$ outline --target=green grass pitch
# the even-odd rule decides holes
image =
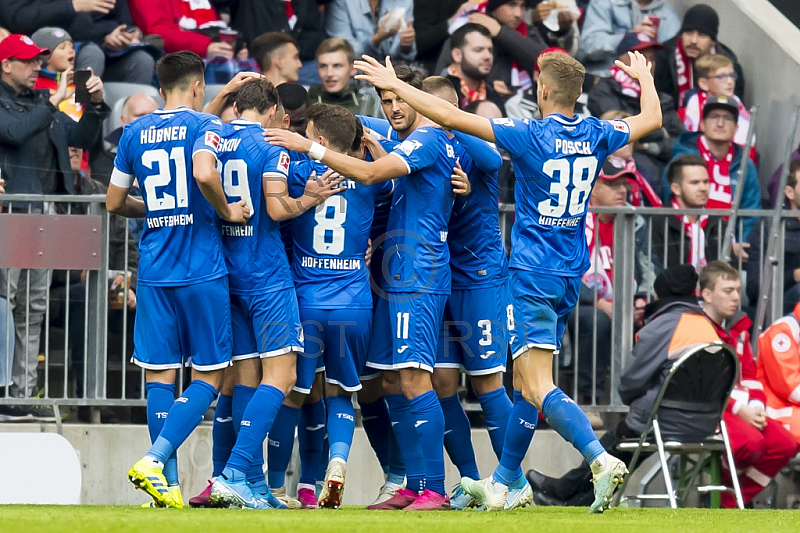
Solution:
[[[134,531],[139,532],[195,533],[300,532],[443,533],[447,532],[486,533],[491,531],[537,533],[606,532],[621,533],[644,532],[650,533],[717,532],[775,533],[781,531],[800,532],[800,510],[720,510],[698,509],[616,509],[601,515],[586,515],[586,508],[530,508],[501,513],[469,511],[434,512],[430,513],[393,511],[378,512],[355,508],[337,510],[289,511],[259,511],[196,509],[174,510],[127,507],[77,506],[0,506],[0,530],[29,533],[50,532],[70,532],[89,533]]]

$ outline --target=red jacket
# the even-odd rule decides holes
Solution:
[[[763,410],[766,408],[766,397],[763,383],[758,379],[756,364],[751,349],[749,333],[752,323],[748,316],[742,312],[738,312],[728,321],[728,327],[724,328],[709,318],[721,340],[734,349],[739,357],[740,365],[740,378],[732,393],[726,410],[734,414],[744,405],[754,405]]]
[[[218,14],[208,2],[200,2],[201,6],[194,10],[189,9],[190,3],[185,0],[162,0],[155,2],[151,0],[129,0],[129,7],[134,21],[144,34],[159,34],[164,40],[166,53],[184,50],[190,50],[202,57],[206,57],[207,49],[212,39],[199,33],[181,28],[181,21],[192,25],[196,28],[201,28],[212,20],[220,21]]]

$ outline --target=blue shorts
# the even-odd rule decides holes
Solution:
[[[191,361],[191,367],[201,371],[209,371],[221,369],[230,365],[231,355],[231,318],[227,276],[212,280],[181,287],[159,287],[139,285],[137,292],[137,310],[135,319],[134,338],[135,349],[132,358],[133,362],[142,368],[153,370],[178,369],[187,361]]]
[[[436,360],[436,346],[445,306],[448,295],[428,293],[421,294],[388,293],[386,298],[381,298],[377,305],[366,366],[372,369],[383,370],[399,370],[405,368],[419,368],[432,373]]]
[[[361,389],[360,377],[366,360],[373,311],[369,309],[340,309],[328,310],[301,308],[301,316],[305,340],[305,352],[298,357],[297,370],[297,379],[294,389],[302,393],[308,394],[313,384],[316,372],[325,371],[325,382],[337,385],[350,393]]]
[[[539,272],[509,269],[514,308],[515,328],[511,335],[512,358],[516,358],[530,348],[538,348],[555,351],[559,350],[568,318],[578,301],[581,280],[579,276],[565,277]]]
[[[462,290],[452,290],[445,309],[444,318],[438,341],[436,368],[455,368],[463,370],[466,374],[476,376],[492,374],[505,371],[509,340],[509,325],[513,330],[514,324],[513,305],[511,304],[508,284],[502,286]]]
[[[233,344],[232,359],[236,361],[258,357],[264,358],[283,355],[292,351],[301,352],[303,348],[303,338],[296,295],[293,287],[263,294],[242,295],[230,294],[232,323]]]

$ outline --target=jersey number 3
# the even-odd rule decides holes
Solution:
[[[550,198],[539,202],[538,209],[541,215],[557,218],[562,217],[566,214],[571,217],[579,216],[583,214],[590,196],[593,181],[597,171],[598,161],[596,157],[579,157],[571,162],[567,159],[551,159],[544,163],[543,172],[551,178],[555,180],[557,175],[558,181],[551,182],[550,189],[550,195],[556,195],[555,205]]]

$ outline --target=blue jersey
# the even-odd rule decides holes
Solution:
[[[309,210],[292,220],[292,231],[294,246],[292,270],[297,290],[298,303],[301,308],[334,309],[372,309],[372,299],[368,270],[364,261],[377,198],[391,193],[393,185],[391,181],[369,186],[361,185],[349,179],[344,182],[345,190],[328,198],[321,206]],[[329,169],[324,165],[310,160],[291,164],[289,179],[289,194],[295,198],[302,196],[309,176],[315,171],[318,178]]]
[[[583,118],[576,116],[572,120],[556,113],[539,120],[503,118],[492,120],[492,126],[498,146],[509,152],[515,175],[516,220],[512,230],[512,252],[509,268],[542,271],[562,276],[580,276],[590,267],[589,256],[585,235],[585,221],[588,203],[595,180],[607,156],[628,143],[630,134],[628,124],[621,120],[605,121],[593,117]]]
[[[499,190],[498,171],[502,163],[502,157],[492,144],[478,138],[459,132],[453,132],[455,136],[454,145],[458,161],[470,180],[472,190],[468,196],[456,196],[449,224],[448,239],[452,277],[452,289],[469,289],[502,285],[507,279],[507,260],[500,233],[498,207]]]
[[[363,125],[379,135],[389,140],[396,141],[400,141],[397,131],[393,129],[390,122],[386,119],[372,117],[361,115],[355,115]]]
[[[447,241],[447,227],[453,204],[453,196],[450,179],[456,161],[453,146],[444,130],[433,127],[423,127],[414,131],[389,154],[393,157],[399,157],[405,164],[409,173],[397,180],[387,227],[387,236],[383,245],[389,278],[382,279],[382,287],[388,292],[415,292],[449,294],[451,279]]]
[[[204,151],[216,156],[223,124],[217,117],[182,107],[176,109],[158,110],[125,126],[118,146],[112,183],[122,187],[130,187],[135,176],[143,193],[146,215],[139,247],[140,255],[138,282],[144,286],[182,286],[219,278],[227,274],[221,246],[221,241],[213,208],[204,197],[193,175],[192,156]]]
[[[265,196],[263,192],[263,178],[282,180],[287,180],[289,167],[289,155],[284,149],[271,145],[264,140],[262,126],[256,123],[238,119],[225,126],[219,152],[223,187],[229,203],[244,199],[252,211],[246,225],[222,222],[220,227],[226,262],[228,267],[230,293],[243,295],[258,294],[293,287],[289,265],[279,229],[279,223],[271,219],[267,212]]]

